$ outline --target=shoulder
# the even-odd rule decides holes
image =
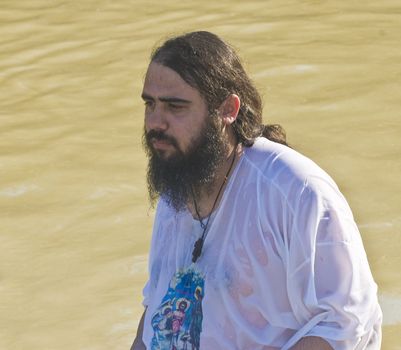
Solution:
[[[156,209],[156,217],[162,219],[170,218],[179,215],[183,213],[181,212],[176,210],[170,203],[167,197],[164,197],[163,195],[159,197],[159,198]]]
[[[156,209],[154,221],[153,226],[153,236],[158,235],[163,231],[165,227],[170,227],[174,222],[177,217],[180,213],[175,210],[172,206],[170,206],[167,200],[161,196],[158,201]]]
[[[247,148],[245,151],[245,158],[250,165],[257,168],[263,175],[271,180],[280,180],[282,173],[286,173],[290,175],[295,179],[299,178],[301,179],[316,176],[324,177],[333,181],[328,174],[313,161],[290,147],[277,143],[271,141],[265,138],[258,138],[252,147]]]
[[[287,200],[291,202],[297,198],[305,197],[305,195],[312,196],[326,192],[334,192],[339,193],[338,187],[332,178],[312,160],[291,148],[271,141],[265,138],[258,138],[252,147],[246,148],[244,152],[244,160],[246,171],[256,177],[258,182],[268,186],[270,190],[274,190],[278,192]]]

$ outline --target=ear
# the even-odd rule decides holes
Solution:
[[[238,115],[240,107],[240,101],[239,97],[235,94],[230,94],[222,103],[219,108],[219,113],[222,119],[224,125],[231,125],[236,119]]]

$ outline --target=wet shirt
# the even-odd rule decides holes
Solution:
[[[348,204],[331,178],[313,162],[290,148],[259,138],[252,147],[245,149],[231,176],[219,206],[212,215],[201,256],[194,265],[191,261],[194,242],[201,236],[200,223],[186,210],[177,212],[161,199],[158,205],[153,232],[149,262],[149,279],[143,291],[146,311],[143,339],[148,349],[228,349],[250,349],[255,350],[288,349],[304,336],[319,336],[328,341],[334,349],[380,349],[381,312],[377,299],[377,287],[372,277],[360,235]]]

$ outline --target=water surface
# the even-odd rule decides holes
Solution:
[[[238,50],[248,70],[264,97],[266,122],[281,123],[285,128],[292,146],[312,158],[333,176],[350,202],[361,231],[374,275],[379,285],[380,300],[385,314],[383,349],[400,349],[399,336],[401,329],[401,196],[401,109],[401,3],[393,0],[375,1],[221,1],[109,1],[3,0],[0,10],[1,39],[0,62],[0,173],[1,241],[0,276],[0,342],[3,349],[129,349],[141,311],[141,290],[146,277],[147,254],[153,213],[148,204],[144,177],[146,162],[141,146],[143,107],[139,97],[150,51],[155,44],[168,35],[199,29],[211,30],[229,40]]]

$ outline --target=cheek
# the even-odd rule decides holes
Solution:
[[[183,114],[172,116],[170,119],[168,130],[165,132],[175,139],[179,149],[183,153],[188,153],[194,145],[198,144],[202,134],[202,130],[205,130],[206,119],[209,115],[203,115],[197,111],[190,110],[186,110]]]
[[[176,140],[178,146],[181,151],[185,153],[186,152],[191,148],[191,146],[195,144],[198,136],[196,133],[197,128],[195,127],[197,126],[185,125],[180,125],[175,128],[171,130],[172,135]]]

